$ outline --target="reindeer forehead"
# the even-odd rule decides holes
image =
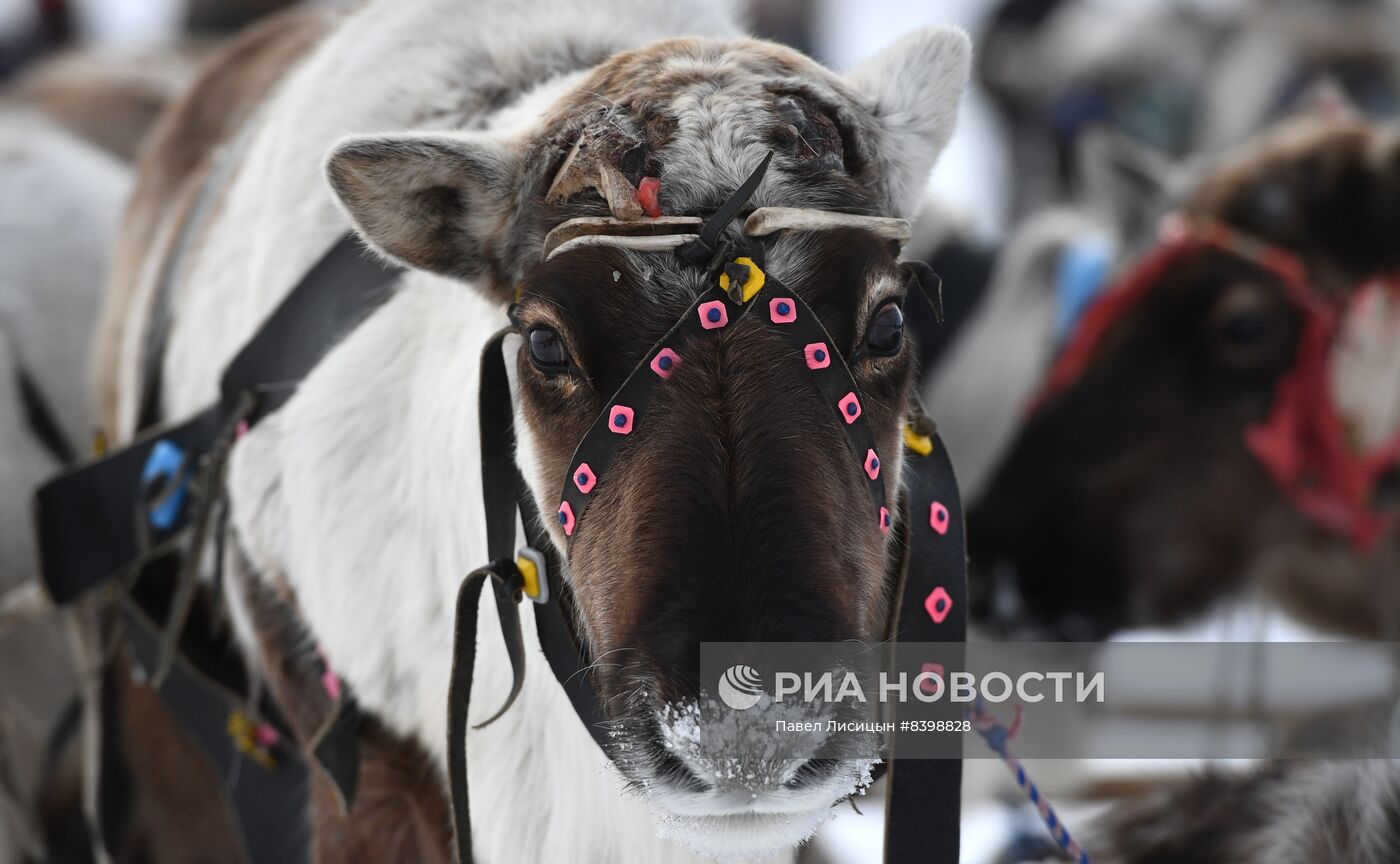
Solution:
[[[697,38],[663,40],[640,49],[619,54],[601,64],[579,88],[578,99],[634,101],[661,106],[689,94],[711,92],[717,87],[755,90],[798,81],[829,89],[834,97],[839,84],[837,77],[814,61],[793,50],[771,43],[749,39],[726,40]]]
[[[782,155],[753,203],[870,209],[872,202],[851,182],[846,169],[855,162],[855,132],[869,122],[841,79],[795,51],[755,40],[678,39],[659,43],[608,59],[556,105],[545,125],[548,141],[560,158],[548,182],[547,203],[558,206],[574,200],[581,191],[595,190],[616,216],[630,220],[642,215],[630,190],[645,176],[660,177],[666,213],[688,212],[709,206],[743,180],[749,167],[770,148]]]

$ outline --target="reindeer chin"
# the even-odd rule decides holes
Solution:
[[[797,719],[801,710],[764,700],[755,707],[751,724],[729,712],[692,700],[664,705],[657,713],[662,758],[646,766],[633,765],[646,779],[638,782],[652,811],[660,837],[674,841],[699,855],[721,861],[754,861],[775,858],[807,840],[832,816],[834,806],[869,787],[874,759],[807,759],[800,754],[820,749],[822,740],[794,742],[791,754],[775,748],[771,733],[774,716]]]
[[[719,862],[757,862],[791,855],[793,848],[811,838],[820,826],[832,817],[833,811],[829,806],[818,809],[795,813],[775,814],[754,813],[717,816],[680,816],[654,808],[659,836],[677,843],[696,854]]]

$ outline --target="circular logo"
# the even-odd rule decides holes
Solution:
[[[757,704],[763,695],[762,680],[757,670],[747,665],[736,665],[731,667],[722,675],[718,685],[718,692],[721,699],[729,708],[736,710],[747,710]]]

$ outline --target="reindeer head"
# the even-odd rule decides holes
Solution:
[[[1097,638],[1120,626],[1168,621],[1200,611],[1234,587],[1262,588],[1317,623],[1371,636],[1391,631],[1400,622],[1394,533],[1357,545],[1353,524],[1321,524],[1298,491],[1323,478],[1300,477],[1297,488],[1277,482],[1279,432],[1305,366],[1315,319],[1307,304],[1336,319],[1323,363],[1315,367],[1329,395],[1298,402],[1292,415],[1309,423],[1335,408],[1346,448],[1360,455],[1385,447],[1396,436],[1400,356],[1393,282],[1369,294],[1374,308],[1359,309],[1359,289],[1393,277],[1400,258],[1393,238],[1400,229],[1400,154],[1394,134],[1351,121],[1304,119],[1282,127],[1201,184],[1182,209],[1184,222],[1268,243],[1253,250],[1200,243],[1147,265],[1136,300],[1117,291],[1100,301],[1102,329],[1085,347],[1077,372],[1035,410],[969,522],[969,539],[983,615],[995,622],[1072,639]],[[1284,272],[1265,265],[1269,255],[1297,266],[1309,300],[1302,302]],[[1384,480],[1366,492],[1367,506],[1383,512],[1392,506]]]
[[[329,156],[329,179],[364,237],[379,250],[411,266],[467,281],[510,309],[522,338],[516,365],[518,458],[543,514],[555,514],[575,449],[628,374],[715,278],[669,254],[584,245],[541,260],[544,235],[569,218],[642,219],[637,190],[644,177],[661,180],[655,209],[668,216],[710,214],[772,150],[774,161],[750,203],[902,217],[914,208],[936,155],[949,137],[969,61],[968,41],[960,32],[929,30],[906,38],[848,77],[836,76],[792,51],[758,41],[673,40],[615,56],[572,84],[545,113],[511,132],[390,135],[348,139]],[[567,555],[578,633],[597,662],[595,682],[607,714],[633,744],[616,762],[682,839],[716,854],[753,854],[799,842],[854,784],[843,767],[814,761],[739,788],[663,744],[662,717],[697,694],[700,642],[881,639],[891,600],[889,542],[870,514],[867,482],[832,408],[795,372],[789,346],[767,326],[767,315],[752,315],[689,345],[598,483],[576,533],[551,524],[554,542]],[[884,476],[890,501],[897,500],[898,456],[915,361],[901,334],[904,275],[890,242],[866,230],[791,232],[769,244],[766,266],[813,308],[852,368],[879,451],[890,456]]]

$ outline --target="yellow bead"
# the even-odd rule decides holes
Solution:
[[[235,709],[227,716],[226,731],[237,750],[267,770],[275,770],[277,762],[268,751],[258,745],[255,736],[254,724],[250,718],[241,711]]]

